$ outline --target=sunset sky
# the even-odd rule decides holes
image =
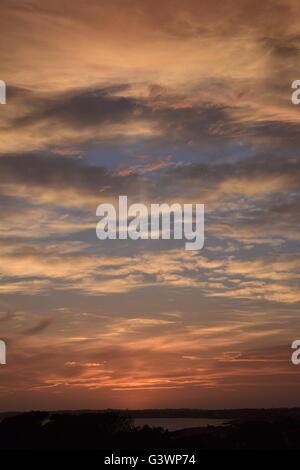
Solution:
[[[300,160],[300,107],[291,103],[291,82],[300,78],[300,4],[298,0],[89,0],[1,0],[0,79],[7,83],[7,105],[0,105],[0,338],[7,342],[7,365],[0,367],[0,410],[91,408],[143,408],[188,407],[210,408],[300,406],[300,368],[291,363],[291,342],[300,337],[300,254],[299,250]],[[102,202],[117,202],[119,195],[127,195],[130,202],[205,203],[205,245],[201,251],[185,251],[183,240],[101,241],[96,237],[96,208]]]

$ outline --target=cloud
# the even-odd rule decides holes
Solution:
[[[28,336],[36,335],[48,328],[51,324],[53,320],[52,318],[45,318],[41,320],[40,320],[36,325],[30,328],[26,329],[22,331],[22,334]]]
[[[0,158],[1,177],[0,182],[2,193],[7,196],[22,199],[26,198],[34,203],[54,204],[67,207],[90,207],[93,203],[93,210],[101,201],[114,198],[122,192],[129,195],[140,191],[147,192],[147,183],[134,175],[122,176],[117,176],[103,167],[87,165],[80,160],[75,160],[62,157],[49,157],[32,154],[26,155],[11,155]]]
[[[12,46],[9,53],[4,51],[1,58],[8,88],[9,102],[1,119],[1,152],[14,152],[47,149],[54,146],[62,148],[83,145],[87,148],[100,142],[137,136],[166,144],[170,142],[197,148],[201,145],[224,145],[233,139],[242,143],[249,142],[278,144],[280,140],[295,147],[299,142],[297,130],[299,118],[296,108],[290,106],[289,89],[295,72],[294,65],[299,49],[299,28],[296,20],[299,7],[296,1],[267,1],[262,5],[245,0],[227,2],[226,9],[219,0],[201,3],[190,0],[183,5],[180,1],[144,2],[142,6],[135,0],[124,3],[116,0],[110,5],[92,3],[87,9],[82,0],[76,0],[70,9],[66,4],[63,14],[59,1],[42,7],[35,0],[24,6],[15,2],[2,6],[1,29]],[[263,19],[268,15],[268,36],[265,31]]]
[[[78,391],[106,390],[112,392],[116,390],[160,390],[183,387],[188,394],[189,387],[196,387],[197,393],[202,393],[207,388],[217,389],[235,386],[239,389],[244,386],[245,381],[255,383],[255,377],[261,376],[262,386],[266,387],[270,381],[275,384],[280,373],[289,376],[288,353],[284,343],[277,346],[258,346],[259,341],[279,334],[270,325],[251,322],[230,322],[226,324],[198,324],[198,329],[175,324],[165,327],[172,328],[172,335],[166,330],[148,331],[148,326],[136,336],[133,331],[125,329],[110,339],[100,333],[96,334],[93,342],[68,343],[67,338],[56,338],[55,343],[51,337],[44,337],[43,345],[37,335],[26,342],[14,341],[11,346],[12,369],[4,371],[5,381],[1,387],[2,391],[13,389],[19,391],[41,391],[53,388],[64,393],[70,388],[74,393]],[[117,320],[112,326],[108,320],[106,330],[117,328]]]
[[[115,171],[114,174],[118,176],[127,176],[133,174],[145,174],[154,171],[158,169],[164,168],[172,164],[169,157],[162,160],[153,161],[152,163],[149,163],[145,165],[134,165],[120,168]]]
[[[7,104],[0,109],[0,200],[1,218],[0,241],[1,291],[9,300],[1,315],[1,333],[9,343],[9,367],[1,369],[1,401],[3,408],[42,407],[99,406],[117,407],[144,406],[233,406],[259,406],[297,403],[298,375],[290,363],[290,341],[298,326],[299,278],[299,108],[291,104],[291,81],[297,78],[300,46],[299,3],[294,0],[231,0],[227,1],[163,0],[93,2],[46,2],[2,0],[0,27],[10,47],[1,51],[1,78],[7,82]],[[115,202],[119,194],[127,194],[131,202],[196,202],[205,204],[206,239],[203,251],[189,254],[178,244],[99,243],[95,236],[95,208],[102,202]],[[20,312],[8,318],[7,311]]]
[[[75,244],[72,251],[72,245],[63,244],[50,246],[40,245],[30,246],[22,245],[15,250],[4,244],[1,260],[3,266],[1,271],[5,281],[1,288],[5,292],[35,292],[39,290],[47,292],[48,289],[81,291],[91,295],[106,295],[127,293],[133,290],[150,288],[157,286],[167,286],[175,288],[199,288],[207,296],[258,299],[287,303],[299,302],[300,261],[296,255],[287,253],[275,254],[259,257],[254,260],[242,260],[234,256],[209,259],[195,253],[186,252],[182,250],[170,250],[151,252],[133,256],[102,256],[100,259],[93,254],[85,254],[85,246]]]

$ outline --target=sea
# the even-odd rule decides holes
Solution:
[[[134,426],[141,426],[147,425],[150,427],[161,427],[169,431],[175,431],[183,429],[192,428],[204,427],[211,426],[220,426],[224,425],[228,422],[223,419],[212,419],[193,417],[183,418],[185,417],[177,418],[172,417],[170,418],[160,417],[154,418],[139,418],[134,418]]]

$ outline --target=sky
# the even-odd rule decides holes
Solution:
[[[0,410],[194,407],[199,408],[280,407],[300,406],[298,368],[291,363],[291,343],[299,337],[300,267],[299,241],[300,107],[291,103],[291,82],[300,78],[300,6],[298,0],[201,0],[115,0],[107,1],[61,0],[1,0],[0,78],[7,84],[7,103],[0,106],[0,338],[7,343],[7,364],[0,366]],[[96,236],[96,207],[103,202],[116,203],[120,195],[127,195],[130,203],[200,203],[205,205],[205,244],[201,251],[186,251],[181,240],[99,240]]]

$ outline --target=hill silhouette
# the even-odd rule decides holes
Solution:
[[[14,450],[114,450],[135,449],[139,450],[162,449],[175,450],[179,449],[218,450],[279,450],[300,449],[300,421],[299,412],[291,413],[291,410],[252,410],[252,416],[249,411],[245,414],[240,409],[240,414],[226,426],[210,426],[203,428],[194,428],[171,432],[161,428],[145,426],[137,427],[129,413],[112,411],[92,412],[56,412],[36,411],[6,416],[0,423],[0,450]],[[231,410],[236,414],[236,410]]]

